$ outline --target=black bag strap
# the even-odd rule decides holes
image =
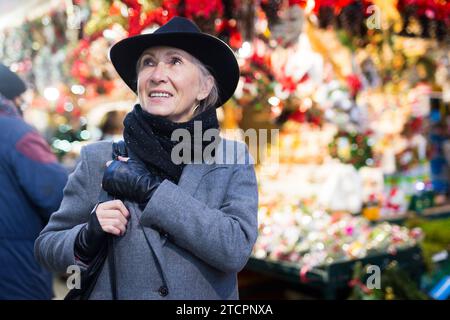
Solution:
[[[107,257],[109,269],[109,278],[111,287],[112,297],[113,300],[117,300],[117,286],[116,273],[115,260],[114,243],[114,239],[112,234],[107,234],[106,238],[107,242],[106,243]],[[98,202],[100,203],[112,200],[115,198],[102,189],[99,196]]]
[[[114,247],[114,237],[109,234],[107,239],[108,243],[107,242],[108,248],[108,254],[109,276],[111,288],[112,296],[112,300],[118,300],[117,278],[116,275],[116,265]],[[112,159],[116,160],[118,156],[128,157],[128,155],[126,146],[123,140],[117,142],[113,142],[112,149]],[[102,188],[103,197],[109,198],[111,200],[115,198],[108,194]]]
[[[109,274],[112,296],[112,300],[118,300],[118,294],[116,278],[116,267],[115,262],[114,243],[114,239],[111,234],[108,237],[108,252]]]
[[[115,160],[116,160],[118,156],[127,157],[128,157],[127,147],[126,146],[125,141],[121,140],[120,141],[114,142],[113,141],[112,154],[112,159]]]

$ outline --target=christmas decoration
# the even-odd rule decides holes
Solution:
[[[81,40],[68,58],[68,64],[72,66],[70,70],[72,77],[85,89],[87,98],[92,98],[100,94],[109,94],[115,87],[115,71],[108,61],[107,52],[110,44],[104,37],[99,37],[94,40]]]
[[[349,283],[353,290],[349,297],[350,300],[426,300],[428,299],[427,295],[421,292],[415,282],[399,267],[397,262],[393,260],[381,273],[380,284],[380,288],[376,288],[371,289],[365,284],[367,280],[367,275],[371,273],[368,266],[362,267],[362,264],[359,262],[355,265],[353,278]]]
[[[445,40],[449,35],[448,30],[450,23],[450,4],[448,1],[434,0],[399,0],[397,3],[397,7],[402,16],[403,26],[401,33],[402,35],[413,36],[418,36],[426,38],[433,37],[441,41]]]
[[[445,155],[448,150],[449,59],[446,44],[449,26],[449,1],[435,0],[363,0],[265,0],[259,1],[129,0],[73,1],[80,11],[78,28],[68,28],[71,14],[64,5],[20,26],[0,31],[0,59],[25,78],[35,94],[32,108],[45,115],[45,130],[54,151],[65,165],[73,168],[82,145],[96,138],[92,131],[93,120],[84,116],[107,100],[113,110],[121,100],[128,106],[135,97],[126,100],[119,89],[123,86],[107,58],[108,49],[115,42],[125,37],[151,32],[177,14],[195,21],[203,31],[218,36],[235,50],[241,70],[241,77],[234,96],[223,109],[222,128],[258,128],[280,128],[279,143],[268,147],[279,152],[279,163],[264,159],[256,166],[259,188],[259,237],[253,251],[253,257],[297,265],[303,277],[311,268],[368,257],[373,254],[393,254],[399,250],[417,245],[425,237],[422,248],[431,271],[434,265],[435,255],[448,250],[447,223],[431,226],[425,223],[408,224],[409,229],[382,221],[405,218],[413,212],[425,217],[427,210],[438,202],[435,191],[444,195],[448,188]],[[361,264],[349,286],[353,288],[353,298],[378,299],[423,298],[393,264],[383,271],[380,290],[369,289],[363,277],[366,271]]]
[[[450,225],[450,219],[448,218],[436,220],[425,220],[422,218],[413,218],[406,221],[405,225],[410,228],[419,228],[423,231],[424,235],[424,239],[421,243],[421,247],[423,251],[424,259],[428,271],[430,272],[434,271],[436,267],[434,265],[433,261],[433,257],[438,254],[444,252],[448,252],[450,249],[450,236],[448,232]]]
[[[330,144],[330,152],[331,156],[340,159],[343,163],[347,163],[351,164],[358,169],[364,166],[370,166],[374,165],[372,150],[369,138],[366,134],[349,133],[341,131],[336,134],[333,141]]]
[[[372,227],[367,220],[361,217],[354,217],[348,214],[337,214],[331,215],[319,210],[311,210],[306,206],[301,204],[296,206],[287,205],[269,208],[261,206],[259,214],[259,237],[253,251],[253,255],[258,259],[281,260],[310,267],[325,265],[340,261],[365,257],[366,255],[378,252],[394,252],[399,249],[415,245],[422,236],[420,229],[409,230],[400,226],[383,223]]]

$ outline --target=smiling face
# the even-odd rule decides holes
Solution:
[[[209,77],[203,76],[200,70],[195,63],[193,56],[183,50],[170,47],[152,47],[143,52],[139,60],[137,68],[138,72],[138,97],[143,110],[151,114],[165,117],[174,122],[184,122],[190,120],[194,113],[194,109],[199,102],[207,97],[212,87],[214,80]]]

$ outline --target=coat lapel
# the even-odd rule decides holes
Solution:
[[[203,176],[207,172],[211,165],[203,164],[189,164],[185,166],[179,181],[178,186],[190,195],[192,196],[194,195]]]
[[[215,163],[211,164],[204,163],[200,164],[187,164],[183,170],[182,174],[179,181],[178,186],[190,195],[193,196],[199,185],[203,176],[208,172],[220,166],[228,166],[224,162],[224,150],[225,144],[222,138],[216,149],[215,159]]]

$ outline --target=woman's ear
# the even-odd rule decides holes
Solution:
[[[208,77],[203,77],[203,79],[201,79],[200,88],[200,90],[197,96],[197,100],[200,101],[206,98],[209,94],[214,84],[214,80],[212,76],[206,76]]]

